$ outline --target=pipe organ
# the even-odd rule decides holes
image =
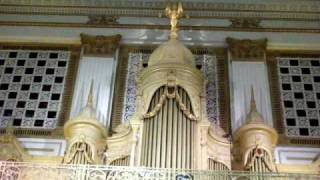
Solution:
[[[273,163],[272,157],[268,151],[263,148],[259,147],[254,147],[256,148],[251,149],[246,156],[247,156],[245,159],[246,162],[244,162],[245,166],[245,170],[248,170],[254,172],[273,172],[274,170],[272,166],[272,161]]]
[[[159,167],[191,169],[192,168],[194,153],[194,143],[195,121],[189,96],[183,88],[175,86],[175,87],[162,86],[153,95],[148,112],[144,117],[143,135],[141,157],[141,165],[151,167]]]
[[[175,36],[171,36],[171,39],[160,46],[150,56],[147,67],[141,69],[137,77],[136,93],[137,92],[135,113],[130,120],[130,127],[125,136],[121,136],[119,132],[109,138],[108,144],[109,148],[108,151],[116,154],[117,149],[122,149],[120,145],[123,141],[132,142],[126,147],[130,146],[130,150],[125,153],[130,157],[130,165],[135,166],[140,166],[162,168],[195,169],[209,169],[216,168],[220,169],[225,168],[230,169],[230,141],[224,137],[225,132],[218,132],[213,130],[207,118],[206,105],[204,97],[204,82],[202,72],[196,68],[194,58],[190,50],[177,40]],[[211,161],[207,161],[209,156],[220,160],[217,166],[213,165]],[[214,151],[223,152],[219,154]]]
[[[261,115],[257,112],[256,105],[254,97],[253,89],[252,88],[251,101],[251,109],[247,117],[246,124],[241,127],[235,132],[234,139],[234,150],[236,150],[235,155],[240,161],[238,168],[254,172],[276,172],[275,164],[273,156],[273,150],[277,142],[278,136],[274,128],[270,127],[266,125]]]
[[[122,157],[114,160],[110,163],[110,165],[115,166],[128,166],[129,164],[129,158],[130,160],[129,156],[124,156],[126,157]]]
[[[211,158],[208,158],[208,170],[228,171],[229,169],[225,164],[217,161]]]
[[[87,179],[214,179],[218,180],[243,179],[319,179],[320,169],[320,106],[320,45],[319,20],[320,2],[289,3],[284,2],[268,4],[258,0],[251,0],[246,3],[237,4],[234,0],[197,3],[193,0],[188,0],[186,4],[191,19],[183,12],[182,3],[145,0],[116,0],[104,1],[92,0],[70,1],[65,0],[37,1],[0,0],[0,9],[6,10],[1,17],[0,46],[0,179]],[[164,37],[169,30],[163,18],[159,23],[150,24],[164,4],[168,4],[162,14],[170,18],[171,31],[166,41]],[[179,32],[178,21],[184,17],[183,31]],[[188,43],[192,50],[185,46],[182,42]],[[257,94],[257,107],[253,91]],[[283,173],[307,173],[301,175]],[[91,80],[90,93],[86,99]],[[122,35],[111,35],[117,31]],[[252,90],[250,108],[250,86]]]
[[[109,147],[109,152],[117,152],[116,149],[120,149],[120,145],[124,141],[130,142],[130,151],[126,152],[130,159],[130,165],[163,168],[194,169],[206,169],[228,167],[230,170],[230,143],[228,139],[222,136],[226,133],[218,133],[212,130],[212,126],[208,120],[204,95],[205,91],[203,74],[196,67],[195,59],[190,50],[177,40],[177,18],[181,18],[182,8],[180,5],[178,11],[173,7],[167,7],[167,14],[170,18],[172,27],[169,40],[158,47],[150,56],[147,67],[141,67],[137,77],[136,92],[136,107],[135,112],[130,121],[130,127],[126,136],[122,136],[117,133],[111,139],[108,143]],[[208,157],[221,160],[219,165],[215,166],[211,161],[208,161]],[[223,152],[219,154],[214,152]]]
[[[191,169],[227,171],[231,169],[231,143],[226,134],[219,125],[209,123],[207,116],[206,99],[203,73],[196,66],[195,59],[190,50],[177,40],[177,28],[172,28],[170,39],[154,50],[149,59],[148,66],[140,66],[136,79],[136,100],[135,111],[128,123],[122,124],[114,129],[113,134],[106,139],[106,150],[92,149],[85,142],[85,137],[71,146],[65,158],[70,163],[76,162],[84,164],[88,163],[93,164],[97,156],[103,157],[102,163],[117,166],[141,166],[155,168]],[[263,172],[274,172],[272,149],[277,140],[276,133],[273,129],[264,124],[262,118],[256,110],[254,97],[246,125],[239,128],[235,134],[235,144],[243,147],[239,153],[234,156],[241,161],[241,169]],[[98,142],[102,136],[95,133],[87,134],[91,142]],[[166,13],[171,16],[178,15],[173,13],[174,9]],[[67,123],[66,128],[67,134],[72,126]]]
[[[66,138],[68,142],[68,146],[62,163],[69,164],[100,164],[104,158],[104,154],[102,152],[106,150],[106,141],[104,140],[107,136],[106,130],[102,124],[95,118],[96,112],[93,107],[92,98],[92,83],[91,86],[87,104],[82,110],[80,114],[75,118],[70,120],[66,123],[64,127],[64,131]]]

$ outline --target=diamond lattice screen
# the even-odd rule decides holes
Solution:
[[[6,127],[10,125],[26,128],[53,128],[56,126],[60,109],[64,87],[65,77],[67,72],[68,64],[70,56],[70,52],[66,51],[21,50],[20,50],[0,50],[0,122],[0,127]]]
[[[280,89],[281,95],[281,99],[283,114],[284,124],[286,128],[286,132],[288,136],[297,137],[320,137],[319,115],[320,101],[320,58],[278,58],[278,66]]]

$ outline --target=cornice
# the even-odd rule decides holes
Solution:
[[[184,10],[223,10],[232,11],[236,10],[247,11],[269,11],[292,12],[320,12],[320,5],[319,1],[313,0],[280,0],[282,1],[272,0],[265,1],[259,0],[250,0],[242,1],[240,4],[238,0],[213,0],[207,1],[203,0],[199,1],[193,0],[183,1]],[[83,0],[79,1],[73,0],[52,0],[48,1],[30,0],[0,0],[0,5],[27,6],[33,6],[52,7],[56,6],[63,7],[84,7],[86,8],[91,7],[95,8],[102,7],[117,8],[124,9],[122,8],[135,9],[157,9],[162,10],[166,5],[167,1],[153,0],[154,1],[146,0],[107,0],[109,1],[101,0]]]
[[[24,26],[47,27],[54,27],[77,28],[114,28],[137,29],[149,29],[166,30],[170,30],[170,25],[157,25],[135,24],[98,24],[76,23],[65,23],[43,22],[31,22],[7,21],[9,22],[0,21],[0,26],[15,26],[19,27]],[[251,27],[243,27],[245,28],[240,27],[236,27],[224,26],[226,27],[218,26],[180,26],[179,29],[182,30],[194,30],[217,31],[228,31],[251,32],[275,32],[286,33],[290,32],[299,33],[316,33],[316,34],[320,33],[320,29],[312,28],[271,28],[255,27],[257,28]]]
[[[140,1],[101,1],[81,1],[53,0],[48,3],[47,1],[25,0],[0,0],[0,13],[19,14],[28,14],[71,15],[78,15],[82,16],[93,15],[121,16],[140,17],[158,17],[159,13],[163,13],[163,9],[165,6],[165,1],[150,1],[146,2]],[[320,19],[320,2],[308,0],[310,1],[296,2],[292,3],[293,0],[284,0],[279,3],[267,3],[256,0],[256,2],[252,1],[252,3],[224,2],[184,2],[184,8],[187,14],[192,18],[222,18],[222,19],[235,17],[239,18],[243,18],[247,17],[263,19],[275,19],[298,20],[312,20],[316,21]]]

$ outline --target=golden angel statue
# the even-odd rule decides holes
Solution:
[[[167,5],[165,10],[166,16],[170,18],[171,28],[171,36],[177,36],[177,32],[178,28],[177,29],[178,19],[182,17],[183,13],[183,10],[181,2],[179,2],[178,5],[176,3],[170,4]]]

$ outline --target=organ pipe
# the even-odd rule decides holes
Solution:
[[[115,166],[129,166],[129,156],[125,156],[114,160],[110,163],[110,165]]]
[[[273,157],[265,150],[262,148],[256,147],[253,149],[249,151],[246,161],[245,169],[250,171],[257,172],[272,172],[272,161],[271,157]]]
[[[193,145],[194,139],[195,117],[193,114],[191,102],[187,93],[182,87],[173,87],[161,86],[154,94],[149,106],[148,112],[144,117],[144,122],[142,146],[141,165],[150,167],[173,168],[191,169],[193,165],[192,157],[194,153]]]

